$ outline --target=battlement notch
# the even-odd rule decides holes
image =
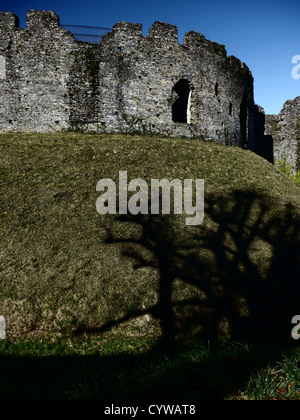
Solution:
[[[150,27],[149,32],[149,38],[151,38],[156,41],[161,42],[163,42],[167,44],[171,44],[178,43],[178,30],[177,26],[170,24],[168,24],[164,22],[157,21]]]
[[[30,10],[27,14],[27,28],[30,30],[41,30],[45,29],[52,30],[58,28],[60,24],[58,15],[52,11],[42,11]]]
[[[0,12],[0,30],[9,30],[20,27],[19,26],[19,18],[14,14],[10,12]]]
[[[201,34],[194,31],[187,32],[184,37],[183,44],[183,46],[184,46],[191,50],[204,49],[212,53],[219,55],[223,57],[227,57],[227,52],[225,46],[211,41],[207,40],[204,35]]]
[[[143,37],[143,31],[142,24],[138,24],[127,22],[120,21],[115,24],[112,29],[112,32],[115,40],[118,45],[118,47],[122,47],[122,45],[133,46],[137,45],[138,41]]]
[[[233,70],[240,72],[241,72],[244,74],[248,74],[250,75],[251,73],[247,65],[234,56],[228,56],[227,59],[231,66]]]

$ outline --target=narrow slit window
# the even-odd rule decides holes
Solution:
[[[217,82],[215,85],[215,96],[217,97],[219,94],[219,86]]]

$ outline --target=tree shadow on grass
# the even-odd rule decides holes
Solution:
[[[123,255],[133,261],[135,271],[148,266],[158,273],[157,300],[154,304],[143,310],[130,311],[123,317],[113,320],[98,328],[90,329],[83,326],[80,332],[104,332],[129,320],[148,314],[160,321],[162,341],[173,343],[179,336],[185,339],[190,331],[199,333],[206,340],[217,341],[226,337],[234,341],[242,339],[249,343],[264,340],[290,341],[292,317],[299,312],[300,226],[299,214],[292,205],[283,204],[282,208],[269,197],[250,191],[236,191],[227,197],[206,196],[206,222],[200,227],[186,227],[178,231],[171,216],[163,215],[118,216],[119,222],[139,226],[141,234],[138,238],[134,235],[121,237],[112,230],[108,232],[107,243],[119,244]],[[187,292],[189,287],[193,289],[193,295]]]
[[[147,308],[130,311],[119,319],[114,319],[99,327],[91,329],[82,325],[77,334],[102,333],[133,319],[147,314],[160,322],[162,340],[149,350],[137,355],[122,354],[108,357],[102,355],[35,358],[6,356],[0,357],[1,368],[0,375],[0,395],[26,399],[30,398],[113,399],[159,400],[166,399],[178,401],[209,399],[222,399],[244,387],[252,372],[264,368],[273,362],[280,361],[285,350],[293,347],[295,343],[291,338],[291,318],[299,313],[300,225],[299,213],[290,205],[275,205],[272,199],[256,193],[235,191],[227,197],[206,196],[206,222],[200,227],[187,227],[179,234],[170,216],[121,216],[119,220],[139,227],[140,235],[121,236],[112,230],[108,232],[107,243],[118,244],[123,255],[133,261],[135,270],[147,267],[158,273],[157,300]],[[211,347],[210,351],[200,345],[208,342]],[[241,347],[227,343],[245,343]]]
[[[86,332],[104,332],[127,321],[147,314],[159,320],[161,329],[161,343],[176,351],[192,337],[197,337],[199,343],[208,342],[216,346],[225,342],[241,342],[261,350],[242,354],[238,352],[233,355],[221,356],[217,362],[206,361],[179,367],[185,373],[179,376],[196,378],[194,386],[203,397],[214,396],[220,399],[248,381],[251,371],[264,367],[274,360],[281,360],[283,348],[292,347],[295,343],[291,338],[291,320],[299,311],[300,284],[299,280],[300,264],[300,220],[298,211],[290,204],[275,202],[273,198],[251,191],[235,191],[227,197],[206,196],[206,222],[198,228],[186,227],[180,236],[174,227],[172,218],[167,216],[123,216],[118,220],[139,226],[141,233],[139,237],[121,237],[110,230],[107,242],[120,244],[122,254],[133,261],[135,270],[149,266],[158,272],[157,301],[146,309],[131,311],[120,319],[112,320],[98,329],[82,328]],[[176,389],[176,381],[171,369],[160,376],[159,382],[170,386],[169,390]],[[191,390],[186,381],[181,379],[181,393],[187,388]],[[193,295],[184,293],[185,287],[192,287]],[[264,352],[262,345],[269,350]],[[212,369],[212,362],[216,370]]]

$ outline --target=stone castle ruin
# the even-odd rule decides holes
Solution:
[[[265,124],[265,135],[272,137],[274,148],[274,155],[276,159],[284,158],[294,172],[300,169],[300,96],[292,100],[287,101],[279,115],[266,115]]]
[[[118,22],[109,33],[103,36],[99,45],[76,41],[72,34],[60,26],[58,17],[54,12],[29,10],[27,17],[27,28],[19,28],[18,18],[10,12],[0,12],[0,132],[57,132],[66,130],[101,133],[129,133],[138,132],[156,134],[172,137],[202,138],[222,144],[246,147],[261,154],[270,153],[271,132],[264,135],[265,116],[261,108],[255,105],[253,94],[253,78],[247,66],[232,55],[228,57],[224,46],[207,40],[202,34],[188,31],[181,46],[178,42],[177,26],[155,21],[147,36],[143,36],[142,25],[123,22]]]

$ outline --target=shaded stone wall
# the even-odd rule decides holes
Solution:
[[[290,100],[285,103],[283,108],[279,115],[266,115],[265,128],[265,134],[273,137],[274,151],[274,156],[276,161],[285,157],[288,163],[292,168],[294,172],[300,169],[300,97],[298,97],[293,100]]]
[[[43,12],[29,11],[27,18],[27,29],[21,29],[17,27],[17,18],[9,13],[0,14],[0,55],[6,64],[6,74],[0,81],[0,131],[41,132],[57,131],[68,128],[68,123],[70,112],[69,96],[67,83],[73,59],[72,52],[77,48],[72,35],[59,27],[58,17],[52,12]]]
[[[224,46],[207,40],[200,33],[190,32],[186,34],[182,45],[178,43],[178,27],[160,22],[154,22],[147,37],[143,36],[142,25],[123,22],[118,22],[110,33],[106,34],[98,45],[84,43],[75,41],[73,35],[59,26],[59,17],[53,12],[43,12],[30,10],[27,17],[27,29],[18,28],[18,19],[12,13],[0,13],[0,131],[45,132],[78,129],[102,133],[139,131],[176,137],[200,137],[223,144],[247,146],[254,150],[255,144],[253,86],[253,78],[247,66],[234,57],[228,57]],[[185,115],[174,120],[174,108],[182,99],[181,95],[185,95],[186,108]],[[175,87],[184,86],[188,91],[182,92]]]

